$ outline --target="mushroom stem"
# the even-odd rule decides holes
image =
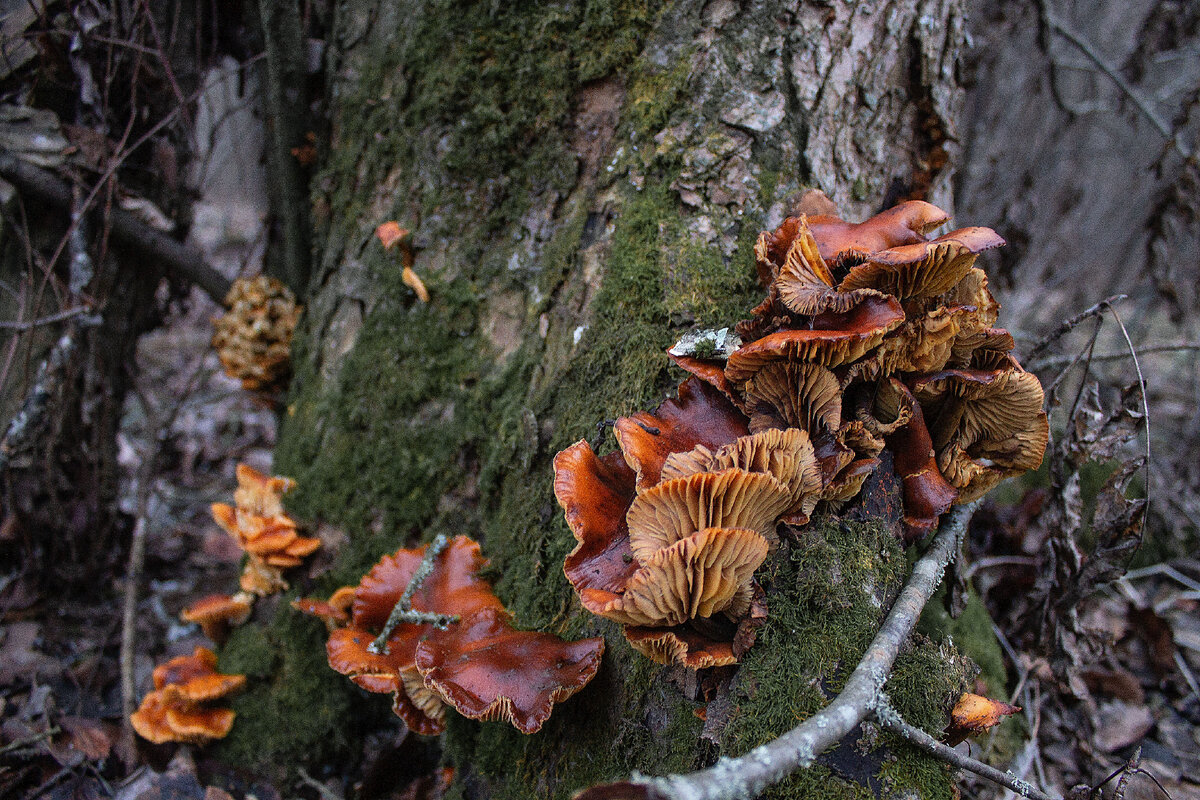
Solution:
[[[438,535],[427,547],[421,561],[404,591],[390,613],[379,636],[367,647],[370,652],[384,655],[388,654],[387,641],[397,626],[402,623],[415,624],[430,624],[439,629],[444,630],[460,620],[460,616],[413,610],[411,606],[413,596],[428,576],[432,573],[435,561],[448,544],[447,536],[443,533]]]

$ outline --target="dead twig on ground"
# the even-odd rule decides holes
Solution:
[[[368,647],[369,652],[380,654],[388,654],[387,641],[397,626],[402,623],[415,624],[430,624],[439,629],[444,630],[450,625],[459,621],[459,616],[413,610],[411,606],[413,596],[433,570],[434,562],[448,544],[448,537],[443,533],[439,533],[427,547],[418,566],[401,596],[390,613],[379,635]]]
[[[1032,800],[1062,800],[1059,796],[1046,793],[1009,772],[1003,772],[958,751],[938,741],[924,731],[906,722],[890,705],[884,695],[875,711],[875,718],[882,727],[902,737],[905,741],[952,766],[972,772]]]
[[[977,506],[977,501],[954,508],[944,519],[925,554],[915,564],[910,577],[866,652],[847,680],[841,693],[826,707],[770,743],[758,747],[737,758],[721,758],[715,766],[691,774],[653,777],[636,774],[627,782],[595,787],[578,795],[578,800],[599,800],[616,797],[640,797],[649,800],[734,800],[755,795],[797,770],[811,766],[819,754],[842,738],[876,710],[896,657],[933,592],[940,583],[945,569],[958,553],[971,516]]]

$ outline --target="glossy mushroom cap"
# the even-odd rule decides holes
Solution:
[[[232,710],[208,707],[202,704],[225,696],[245,685],[245,676],[216,673],[216,656],[212,651],[198,646],[192,655],[177,657],[155,668],[153,676],[155,690],[147,694],[138,710],[130,716],[131,725],[140,736],[156,744],[171,742],[201,743],[228,735],[236,715]]]
[[[252,597],[242,594],[233,596],[216,594],[204,597],[188,606],[180,614],[180,618],[186,622],[199,624],[206,637],[214,641],[220,641],[229,627],[243,624],[249,617],[252,606]]]

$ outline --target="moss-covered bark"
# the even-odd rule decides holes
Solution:
[[[736,710],[722,732],[702,740],[696,702],[678,686],[684,676],[634,655],[611,624],[581,613],[560,568],[573,543],[552,495],[550,460],[558,449],[596,432],[596,422],[656,404],[677,380],[661,350],[689,326],[732,323],[757,301],[751,247],[759,229],[779,222],[800,189],[816,183],[854,216],[869,212],[892,187],[912,185],[928,144],[925,121],[953,119],[953,68],[960,43],[958,2],[895,1],[865,10],[852,3],[740,5],[724,0],[700,4],[596,0],[586,3],[478,3],[345,0],[336,7],[329,65],[331,135],[315,185],[316,265],[275,467],[300,481],[291,510],[344,528],[350,541],[311,594],[354,581],[384,552],[443,533],[468,533],[482,540],[498,590],[521,624],[571,637],[600,633],[610,641],[601,675],[530,738],[497,724],[451,720],[443,745],[461,797],[563,797],[579,786],[639,770],[686,770],[773,736],[814,710],[857,658],[906,567],[900,548],[881,527],[842,528],[833,519],[803,548],[781,550],[764,577],[774,588],[770,621],[735,682]],[[358,741],[328,734],[324,716],[291,726],[288,709],[319,701],[332,716],[362,701],[355,688],[321,670],[311,651],[319,625],[295,621],[284,607],[258,634],[237,636],[225,650],[222,666],[238,664],[260,678],[236,706],[248,716],[271,712],[288,741],[272,750],[286,761],[334,752],[354,759]],[[935,729],[965,670],[950,646],[922,639],[903,657],[893,693],[910,719]],[[390,218],[415,231],[417,266],[433,297],[423,306],[399,280],[400,263],[372,238],[373,227]],[[949,797],[946,770],[899,748],[876,786]],[[813,772],[778,790],[774,796],[855,796],[853,785],[826,781]],[[250,736],[267,735],[239,726],[225,749],[251,760]],[[925,175],[938,192],[947,175]]]

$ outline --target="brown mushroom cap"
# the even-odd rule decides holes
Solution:
[[[791,499],[789,509],[798,507],[810,496],[815,496],[821,487],[821,472],[813,446],[806,432],[797,428],[781,429],[773,428],[743,437],[713,452],[701,444],[687,453],[671,454],[665,463],[662,473],[664,480],[677,478],[701,472],[715,472],[733,468],[769,474],[791,489]]]
[[[948,221],[950,216],[937,207],[922,201],[907,201],[882,212],[861,223],[848,223],[834,216],[810,216],[807,221],[818,244],[821,257],[830,262],[844,251],[853,251],[864,254],[872,254],[884,250],[925,241],[925,234]]]
[[[771,362],[782,360],[816,363],[829,368],[857,360],[883,340],[884,336],[903,322],[905,315],[897,299],[891,297],[869,298],[844,315],[825,314],[813,319],[814,329],[795,329],[779,331],[745,345],[730,356],[726,368],[726,377],[736,385],[742,384]]]
[[[902,483],[903,497],[903,538],[906,543],[916,542],[936,526],[941,514],[948,510],[958,496],[958,492],[940,472],[921,408],[907,387],[895,378],[881,384],[876,403],[876,414],[883,419],[907,417],[907,422],[889,435],[887,440],[894,455],[894,468]]]
[[[698,532],[650,555],[631,579],[625,591],[620,595],[591,589],[580,592],[581,601],[590,612],[625,624],[661,627],[670,627],[698,617],[709,617],[734,605],[738,594],[748,589],[752,575],[766,557],[769,547],[767,540],[754,530],[709,528]]]
[[[797,234],[775,279],[775,286],[780,300],[786,308],[797,314],[812,316],[828,312],[845,314],[868,297],[881,297],[882,293],[871,287],[852,286],[847,288],[835,287],[834,276],[820,255],[818,246],[803,217],[800,217]]]
[[[443,728],[441,718],[422,709],[435,708],[425,695],[409,696],[405,691],[405,671],[415,669],[415,655],[420,638],[432,630],[432,625],[403,623],[397,626],[387,641],[388,653],[374,653],[368,649],[420,565],[426,547],[398,550],[395,554],[384,556],[354,590],[350,626],[333,630],[326,647],[329,665],[367,691],[394,694],[393,709],[413,731],[425,735],[438,734]],[[456,536],[439,555],[429,575],[413,594],[411,606],[414,610],[466,616],[488,608],[503,616],[507,613],[487,582],[477,575],[486,564],[477,543],[465,536]]]
[[[1006,716],[1020,712],[1022,708],[971,693],[964,693],[956,703],[951,712],[951,719],[943,737],[949,745],[953,746],[963,741],[967,736],[984,732],[997,724]]]
[[[841,292],[868,289],[875,289],[902,299],[939,296],[956,287],[971,270],[979,253],[1004,245],[1004,240],[990,228],[972,227],[957,230],[930,241],[923,241],[872,253],[866,262],[853,268],[837,288]]]
[[[312,598],[299,598],[291,602],[292,607],[302,613],[322,619],[330,631],[338,627],[344,626],[350,622],[350,610],[353,600],[355,587],[347,586],[336,590],[326,602]]]
[[[567,643],[549,634],[514,630],[508,623],[507,613],[485,608],[443,632],[429,636],[419,644],[416,654],[416,665],[426,685],[464,716],[472,719],[507,721],[526,735],[537,732],[552,712],[554,704],[568,698],[586,685],[598,670],[604,647],[604,639],[596,638]]]
[[[756,531],[769,541],[776,541],[775,526],[778,517],[791,505],[792,489],[768,473],[749,473],[739,469],[729,469],[718,472],[701,473],[663,482],[637,496],[631,505],[626,517],[631,548],[636,559],[645,564],[653,553],[707,528],[742,528]]]
[[[941,472],[960,493],[958,502],[967,502],[981,496],[1004,478],[1037,468],[1041,463],[1049,436],[1047,417],[1042,410],[1044,396],[1040,382],[1035,375],[1021,370],[1010,357],[1009,368],[996,370],[945,370],[913,381],[914,394],[929,414],[929,429]]]
[[[242,595],[234,596],[214,594],[202,598],[185,608],[180,614],[180,618],[186,622],[199,624],[207,637],[215,641],[221,636],[227,626],[242,625],[249,617],[252,606],[250,597]]]
[[[690,450],[700,444],[716,448],[747,434],[746,418],[719,392],[709,385],[694,379],[688,379],[679,386],[678,398],[665,400],[653,414],[642,412],[618,419],[614,426],[614,434],[629,465],[637,473],[637,489],[641,491],[658,484],[663,463],[671,453]]]
[[[635,495],[635,475],[618,451],[598,459],[586,441],[580,441],[557,454],[553,461],[555,475],[554,492],[578,545],[564,560],[564,573],[577,592],[587,588],[613,592],[621,591],[638,567],[633,556],[626,523],[626,513]]]

